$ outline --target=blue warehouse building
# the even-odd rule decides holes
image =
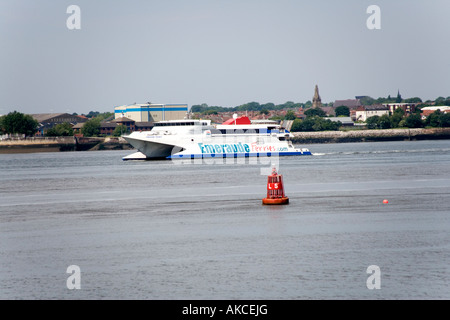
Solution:
[[[143,104],[135,104],[130,105],[126,105],[115,107],[115,119],[118,119],[124,117],[131,119],[137,122],[155,122],[167,120],[178,120],[185,119],[187,115],[188,111],[188,104],[155,104],[151,103]]]

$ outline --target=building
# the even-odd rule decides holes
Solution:
[[[156,122],[166,120],[176,120],[185,119],[188,112],[188,108],[187,104],[155,104],[151,103],[143,104],[135,104],[130,105],[126,105],[115,107],[115,119],[123,117],[133,120],[136,122]]]
[[[109,121],[102,121],[100,124],[100,135],[104,136],[108,136],[113,134],[115,130],[118,126],[122,125],[126,127],[126,132],[141,131],[150,131],[153,127],[153,122],[137,122],[131,119],[124,117],[123,117]],[[78,135],[82,134],[81,130],[84,124],[85,123],[79,123],[73,126],[74,134]]]
[[[66,113],[47,113],[43,114],[30,114],[39,124],[38,130],[35,136],[44,136],[47,130],[59,124],[68,123],[72,125],[72,126],[86,122],[89,119],[83,116],[73,115]]]
[[[369,106],[361,106],[356,109],[355,120],[356,121],[361,121],[365,122],[369,117],[376,116],[381,116],[385,114],[389,115],[390,112],[388,107],[384,105],[371,105]]]
[[[318,108],[322,107],[321,99],[319,94],[318,85],[316,85],[315,88],[315,90],[312,102],[312,108]]]
[[[108,136],[113,134],[114,131],[118,125],[117,123],[102,121],[100,124],[100,135]]]
[[[322,106],[321,108],[325,113],[328,116],[335,116],[335,108],[333,107],[328,107],[328,106],[326,107]]]
[[[338,121],[342,123],[342,126],[353,126],[354,124],[353,119],[352,121],[351,117],[328,117],[323,119],[325,119],[330,120],[334,122],[338,122]]]
[[[428,107],[423,107],[421,110],[421,116],[423,120],[425,119],[431,114],[438,110],[439,110],[443,113],[450,113],[450,106],[432,106]]]
[[[120,117],[108,122],[104,123],[104,125],[111,124],[111,125],[115,125],[115,127],[122,125],[126,127],[127,129],[127,131],[132,132],[136,131],[136,125],[135,127],[136,122],[135,120],[125,117]]]
[[[417,105],[416,103],[390,103],[386,104],[383,104],[383,105],[388,107],[392,115],[397,108],[401,108],[407,115],[414,113],[415,109]]]
[[[355,110],[362,105],[359,99],[348,99],[346,100],[335,100],[334,104],[333,102],[333,107],[336,108],[341,106],[345,106],[349,108],[349,110]]]

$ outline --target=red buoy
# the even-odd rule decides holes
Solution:
[[[267,197],[261,200],[264,205],[283,205],[289,203],[289,198],[285,196],[282,175],[278,175],[275,168],[274,168],[271,175],[268,176],[267,191]]]

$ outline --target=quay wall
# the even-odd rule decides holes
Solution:
[[[117,138],[109,137],[105,138],[99,137],[92,138],[76,137],[45,137],[43,138],[4,139],[0,141],[0,154],[15,153],[49,152],[74,151],[103,150],[129,150],[134,149],[122,138]]]
[[[316,132],[293,132],[294,138],[291,139],[295,143],[331,143],[354,142],[387,141],[396,141],[407,140],[405,141],[421,140],[450,139],[450,128],[414,128],[410,129],[387,129],[365,130],[328,131]]]

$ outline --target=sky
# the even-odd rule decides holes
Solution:
[[[206,103],[211,106],[232,107],[254,101],[261,103],[305,102],[312,99],[317,83],[323,103],[365,95],[375,98],[396,96],[399,89],[403,98],[419,97],[425,100],[450,96],[450,1],[446,0],[304,0],[131,0],[127,1],[87,0],[0,0],[0,115],[16,110],[25,113],[75,112],[79,114],[91,111],[113,112],[115,106],[137,103],[181,103],[191,105]],[[73,11],[66,12],[70,4],[80,7],[80,29],[68,29],[67,21],[74,22]],[[366,13],[370,4],[380,7],[379,20],[373,20],[373,12]],[[368,29],[367,20],[380,22],[380,29]]]

